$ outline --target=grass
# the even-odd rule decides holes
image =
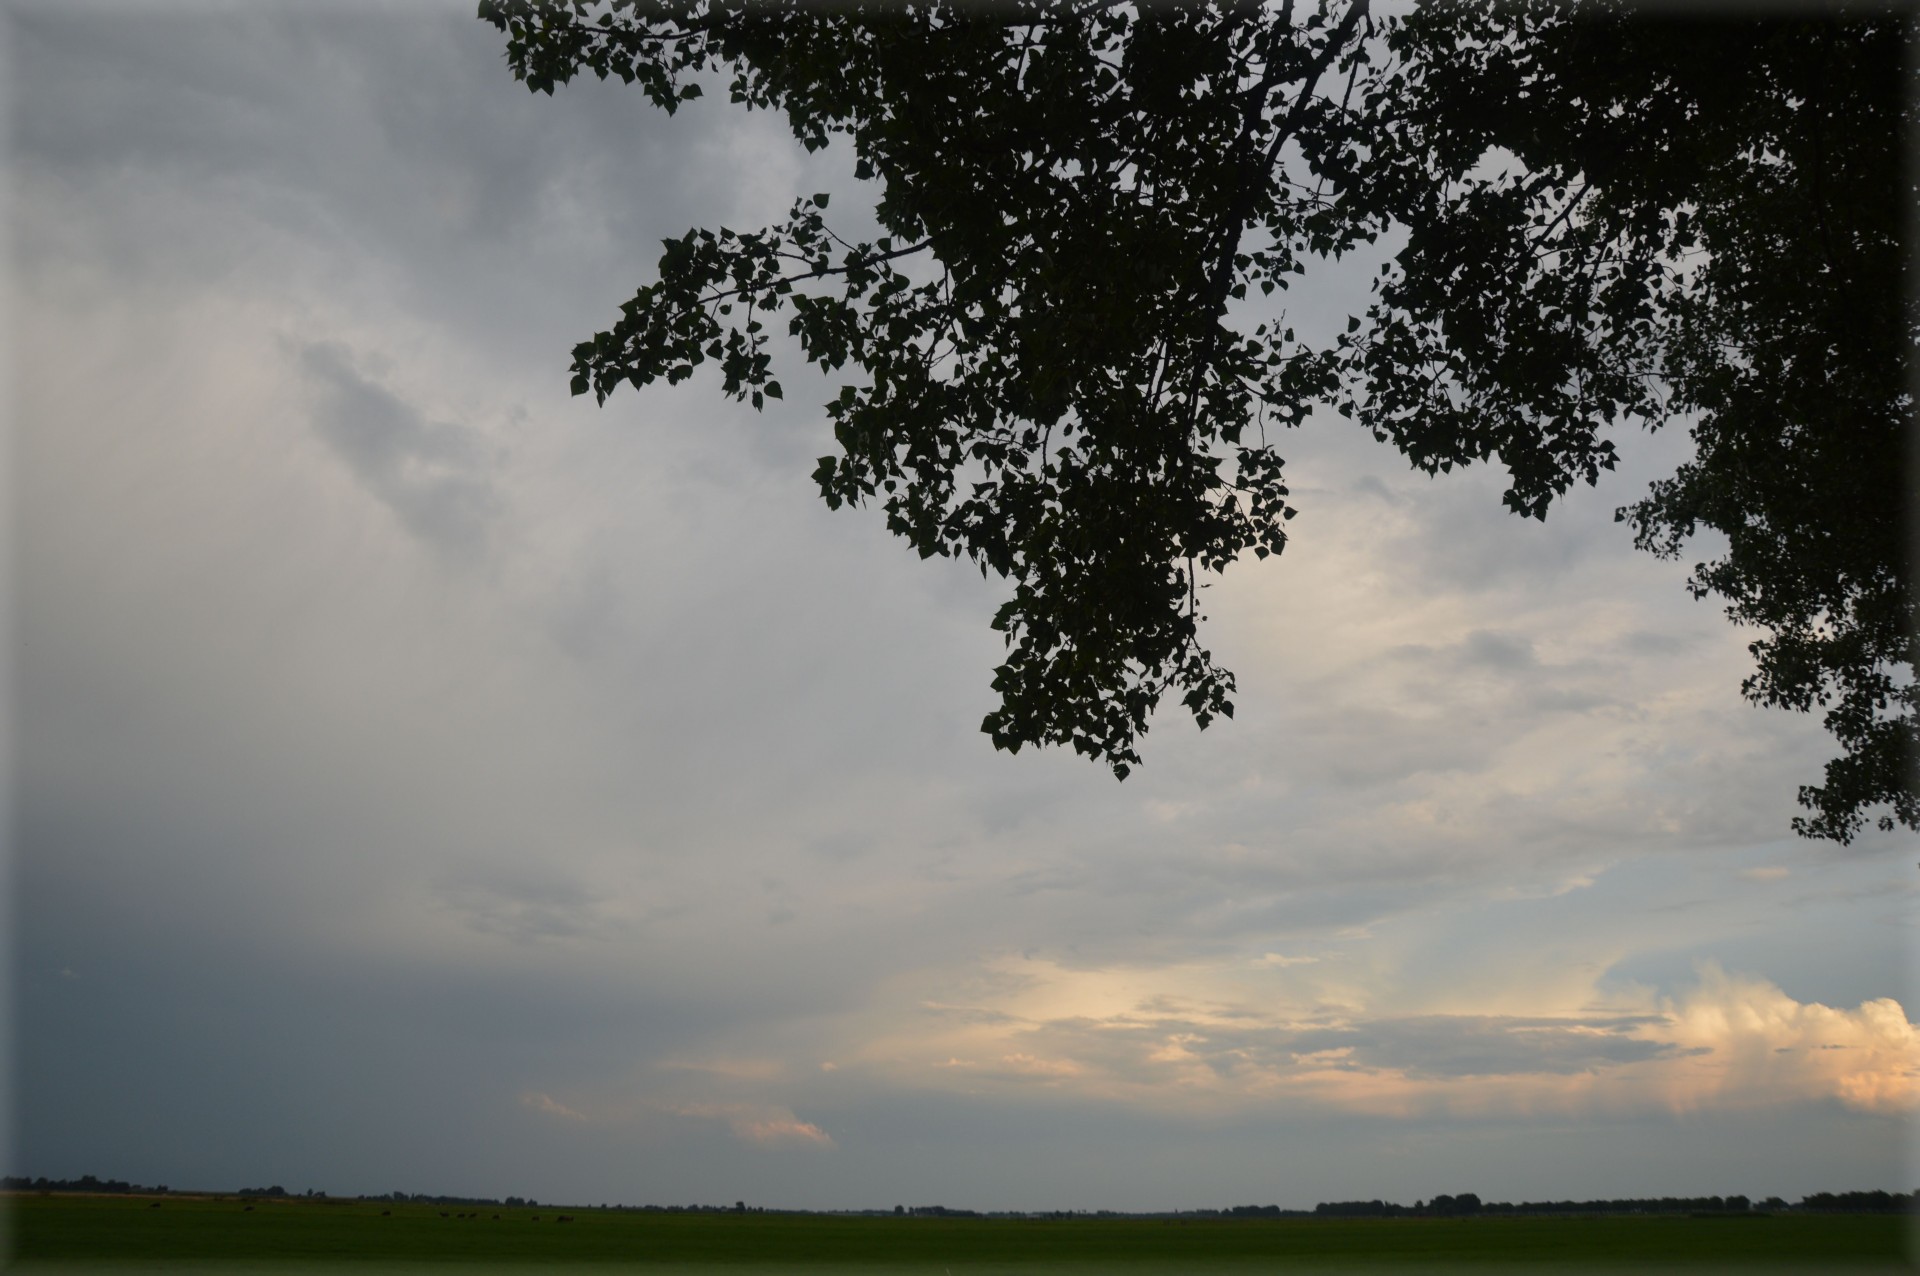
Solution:
[[[319,1200],[241,1200],[213,1197],[99,1197],[16,1195],[9,1201],[12,1271],[113,1271],[198,1270],[214,1263],[230,1271],[349,1265],[362,1272],[455,1265],[528,1269],[583,1265],[643,1267],[651,1272],[724,1266],[735,1276],[756,1270],[857,1270],[865,1276],[891,1272],[1177,1272],[1472,1269],[1533,1270],[1779,1269],[1905,1271],[1910,1221],[1893,1215],[1338,1220],[999,1220],[764,1214],[678,1214],[569,1209],[573,1222],[558,1223],[555,1209],[501,1209]]]

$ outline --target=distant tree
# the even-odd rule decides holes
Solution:
[[[1920,1193],[1891,1193],[1883,1190],[1813,1193],[1802,1199],[1799,1209],[1818,1212],[1894,1213],[1914,1211],[1920,1201]]]
[[[1407,1213],[1405,1207],[1375,1199],[1366,1201],[1331,1202],[1317,1204],[1314,1211],[1315,1216],[1332,1217],[1390,1217]]]
[[[1685,423],[1694,455],[1620,515],[1645,550],[1674,557],[1702,530],[1725,538],[1723,555],[1694,569],[1691,588],[1760,632],[1745,693],[1758,703],[1823,714],[1842,753],[1801,796],[1800,834],[1848,842],[1867,822],[1920,828],[1906,430],[1914,408],[1905,377],[1920,329],[1907,291],[1906,18],[1897,11],[1680,16],[1601,0],[1429,0],[1403,19],[1377,20],[1366,0],[1158,5],[806,3],[802,0],[481,0],[519,78],[545,93],[583,70],[635,84],[667,112],[700,94],[703,74],[730,73],[735,102],[780,111],[809,150],[842,136],[879,192],[873,242],[841,240],[816,194],[764,231],[689,230],[608,329],[574,349],[576,393],[683,380],[711,360],[727,394],[759,406],[785,393],[772,368],[771,327],[781,319],[811,363],[861,373],[826,406],[839,448],[813,474],[829,506],[874,502],[921,556],[961,555],[1012,584],[992,623],[1008,644],[984,727],[999,748],[1062,743],[1128,774],[1154,707],[1174,694],[1202,726],[1231,713],[1234,679],[1200,642],[1202,577],[1283,550],[1294,508],[1271,433],[1336,407],[1431,474],[1498,457],[1514,512],[1542,518],[1556,497],[1614,467],[1620,430]],[[1369,310],[1319,342],[1249,301],[1392,231],[1406,244],[1382,269]]]

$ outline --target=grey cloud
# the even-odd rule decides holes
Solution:
[[[319,392],[312,427],[370,493],[386,505],[415,536],[449,559],[467,562],[484,554],[488,531],[502,509],[501,497],[484,473],[486,460],[472,430],[429,420],[390,390],[357,372],[346,349],[334,343],[310,343],[298,352],[298,362]]]
[[[1585,713],[1619,704],[1618,698],[1596,691],[1550,687],[1530,690],[1525,694],[1525,703],[1528,708],[1544,713]]]
[[[1468,634],[1461,644],[1461,659],[1468,664],[1503,670],[1513,670],[1534,667],[1536,660],[1531,642],[1521,635],[1476,628]]]
[[[1398,783],[1424,773],[1471,772],[1485,768],[1504,739],[1497,733],[1472,729],[1472,723],[1417,717],[1381,708],[1354,708],[1302,718],[1302,734],[1312,739],[1316,748],[1299,762],[1342,787],[1367,788]]]
[[[1389,654],[1409,664],[1457,670],[1485,669],[1503,673],[1514,673],[1540,668],[1532,642],[1526,635],[1509,630],[1477,628],[1470,630],[1459,642],[1440,645],[1428,643],[1410,643],[1392,647]]]
[[[604,934],[618,929],[618,921],[609,915],[608,900],[573,883],[558,879],[524,880],[470,880],[450,882],[439,891],[438,902],[455,913],[472,930],[519,940],[565,940]]]
[[[1352,493],[1373,496],[1391,506],[1398,506],[1404,503],[1404,498],[1394,492],[1378,477],[1370,473],[1354,479],[1348,488]]]
[[[921,1009],[925,1014],[971,1025],[996,1025],[1023,1022],[1020,1018],[1005,1012],[988,1008],[927,1002],[922,1004]]]
[[[1515,517],[1499,505],[1500,479],[1489,467],[1477,467],[1428,485],[1422,496],[1422,519],[1401,537],[1391,560],[1400,564],[1402,584],[1427,593],[1454,591],[1489,593],[1561,578],[1595,553],[1601,533],[1595,518],[1561,508],[1554,511],[1544,523]]]
[[[1661,1024],[1658,1018],[1639,1016],[1590,1020],[1562,1020],[1493,1016],[1434,1016],[1376,1020],[1352,1028],[1304,1033],[1289,1043],[1293,1049],[1309,1052],[1346,1047],[1353,1065],[1399,1070],[1416,1077],[1433,1078],[1543,1074],[1568,1075],[1669,1057],[1685,1052],[1675,1045],[1628,1034]]]
[[[1147,1013],[1139,1016],[1055,1019],[1019,1035],[1039,1053],[1100,1068],[1122,1078],[1145,1082],[1197,1061],[1224,1075],[1249,1066],[1286,1072],[1325,1069],[1400,1072],[1420,1079],[1442,1079],[1489,1076],[1566,1075],[1598,1071],[1696,1052],[1638,1034],[1656,1030],[1666,1021],[1656,1016],[1613,1016],[1572,1019],[1505,1016],[1438,1015],[1391,1017],[1308,1026],[1238,1022],[1222,1025],[1220,1018],[1245,1021],[1253,1015],[1193,1017]],[[1177,1040],[1181,1058],[1167,1058],[1163,1047]]]
[[[870,833],[858,830],[842,830],[811,839],[806,846],[807,852],[827,860],[842,862],[862,859],[874,851],[874,839]]]
[[[1627,650],[1635,653],[1656,656],[1678,655],[1698,646],[1701,636],[1697,633],[1680,633],[1645,630],[1634,630],[1621,638],[1621,645]]]
[[[636,287],[664,237],[707,219],[724,199],[728,225],[769,220],[765,203],[783,172],[743,180],[738,163],[761,137],[790,148],[778,120],[729,111],[724,101],[692,104],[671,121],[626,86],[584,80],[551,97],[530,93],[503,68],[500,37],[465,6],[425,5],[383,13],[306,3],[226,12],[28,4],[8,17],[15,96],[12,163],[68,202],[61,216],[19,218],[22,258],[35,264],[72,248],[70,225],[86,224],[89,258],[111,260],[116,283],[196,287],[211,281],[260,296],[287,285],[400,303],[493,358],[523,361],[538,352],[554,386],[565,389],[567,351]],[[827,188],[822,171],[841,166],[839,153],[801,160],[806,191]]]

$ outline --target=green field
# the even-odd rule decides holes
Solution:
[[[18,1195],[7,1201],[11,1271],[126,1272],[220,1269],[233,1272],[348,1266],[360,1272],[461,1266],[519,1270],[585,1265],[645,1268],[652,1272],[725,1266],[731,1275],[782,1270],[939,1273],[1114,1272],[1136,1273],[1383,1270],[1626,1271],[1748,1269],[1907,1271],[1909,1219],[1874,1215],[1340,1220],[1270,1219],[1172,1221],[1080,1218],[1042,1221],[764,1214],[678,1214],[569,1209],[573,1222],[556,1223],[559,1211],[314,1200],[240,1200],[170,1196],[155,1206],[151,1198]]]

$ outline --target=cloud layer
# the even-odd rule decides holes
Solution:
[[[1280,562],[1238,567],[1211,592],[1213,642],[1242,684],[1236,719],[1203,733],[1165,717],[1126,785],[1069,756],[997,756],[974,728],[991,702],[996,582],[902,552],[868,514],[825,511],[806,476],[832,438],[804,374],[782,376],[792,402],[757,418],[698,383],[594,406],[566,395],[565,356],[645,278],[660,239],[697,223],[754,226],[815,189],[860,208],[846,155],[801,153],[774,120],[703,100],[670,122],[615,85],[534,97],[506,76],[493,33],[464,12],[352,13],[322,6],[212,16],[28,4],[11,10],[14,372],[17,1130],[11,1172],[612,1200],[1131,1207],[1462,1191],[1517,1197],[1900,1187],[1915,1089],[1909,991],[1912,858],[1890,837],[1840,853],[1787,838],[1794,791],[1827,755],[1816,723],[1742,703],[1747,636],[1684,594],[1684,567],[1634,554],[1610,513],[1677,458],[1673,438],[1622,440],[1632,468],[1534,524],[1504,514],[1494,474],[1429,481],[1336,421],[1309,422],[1288,445],[1297,535]],[[1305,280],[1293,305],[1346,313],[1345,275]],[[1540,1121],[1579,1133],[1577,1161],[1527,1137]]]
[[[1216,969],[1078,970],[1043,962],[1007,961],[987,983],[1001,992],[976,1004],[925,1003],[917,1027],[874,1043],[863,1061],[895,1084],[978,1093],[996,1088],[1049,1088],[1112,1103],[1205,1112],[1234,1109],[1323,1107],[1378,1116],[1469,1119],[1551,1115],[1602,1119],[1614,1114],[1836,1104],[1902,1117],[1920,1106],[1920,1039],[1897,1001],[1877,998],[1850,1010],[1797,1002],[1770,983],[1704,967],[1694,983],[1670,997],[1641,992],[1642,1011],[1537,1015],[1441,1013],[1376,1015],[1302,998],[1283,1008],[1236,999],[1241,973]],[[1157,985],[1181,990],[1132,999]]]

